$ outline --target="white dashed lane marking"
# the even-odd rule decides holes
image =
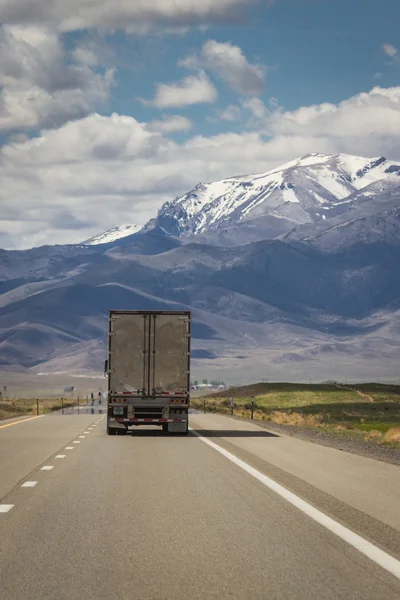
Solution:
[[[10,504],[0,504],[0,513],[8,513],[16,505]],[[36,481],[26,481],[20,486],[23,488],[32,488],[36,486],[38,482]],[[40,471],[50,471],[54,469],[54,465],[46,465],[42,467],[41,466]],[[97,426],[98,423],[95,423],[84,432],[84,434],[89,434],[93,428]],[[66,454],[59,454],[55,456],[55,459],[62,459],[66,458]],[[67,446],[64,450],[73,450],[75,446]],[[80,440],[76,440],[71,443],[76,444],[80,444],[81,442]],[[86,435],[80,435],[79,438],[81,439],[85,439]]]

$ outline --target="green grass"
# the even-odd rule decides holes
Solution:
[[[390,430],[392,426],[400,426],[400,423],[393,423],[395,424],[380,422],[371,422],[367,423],[362,423],[354,424],[354,427],[360,431],[369,432],[374,431],[378,431],[383,434]]]
[[[251,399],[254,395],[254,419],[296,426],[318,427],[325,430],[345,434],[352,433],[359,437],[396,445],[400,429],[400,386],[369,383],[365,384],[349,385],[345,388],[330,384],[262,383],[228,390],[206,398],[207,411],[230,414],[230,397],[235,399],[234,415],[250,418]],[[203,409],[203,401],[199,399],[192,399],[192,407]]]

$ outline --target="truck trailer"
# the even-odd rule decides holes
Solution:
[[[107,435],[125,434],[131,428],[139,426],[158,426],[168,433],[188,435],[188,415],[190,396],[190,336],[191,312],[161,311],[109,310],[108,357],[105,363],[105,374],[108,378]]]

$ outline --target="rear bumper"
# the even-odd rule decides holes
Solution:
[[[177,423],[186,423],[188,419],[156,419],[146,418],[142,419],[138,418],[119,418],[111,417],[108,419],[109,423],[123,424],[127,424],[127,425],[135,423],[148,424],[156,424]]]

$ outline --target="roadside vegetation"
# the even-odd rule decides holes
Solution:
[[[292,426],[317,428],[324,431],[396,447],[400,447],[400,386],[379,384],[344,385],[335,383],[319,384],[262,383],[248,386],[235,388],[201,398],[193,398],[190,406],[203,411],[205,402],[207,411],[232,415],[231,398],[234,398],[233,416],[247,418],[251,417],[251,398],[254,397],[254,420]]]
[[[76,405],[76,402],[71,400],[53,399],[40,399],[38,402],[37,399],[15,399],[17,398],[8,399],[2,398],[0,401],[0,420],[17,417],[37,415],[37,410],[39,407],[39,415],[46,414],[69,407]]]

